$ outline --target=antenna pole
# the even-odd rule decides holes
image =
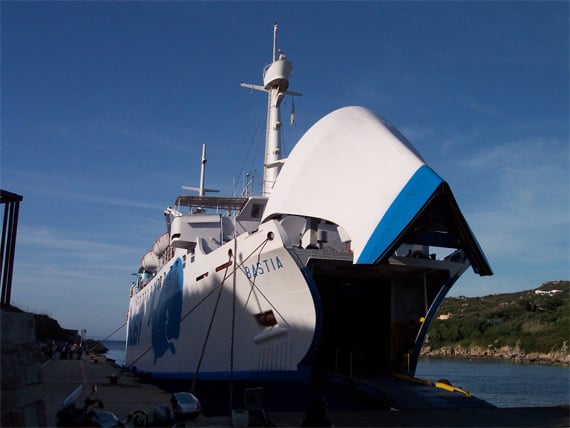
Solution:
[[[278,59],[277,56],[277,39],[278,25],[276,21],[274,24],[274,29],[273,48],[273,54],[272,61],[276,61]]]
[[[204,189],[205,181],[205,168],[207,160],[206,157],[206,145],[204,144],[203,143],[202,150],[201,168],[200,179],[199,192],[199,196],[204,196],[205,192],[205,187]]]

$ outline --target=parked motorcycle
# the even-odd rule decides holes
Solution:
[[[83,392],[83,385],[80,385],[65,399],[62,408],[56,413],[56,424],[60,427],[76,427],[87,426],[111,428],[112,427],[125,427],[116,415],[109,411],[103,410],[103,404],[101,400],[92,398],[98,387],[94,384],[91,392],[85,399],[83,407],[79,407],[75,404]]]
[[[56,423],[58,427],[98,427],[105,428],[128,427],[163,426],[183,426],[184,422],[195,419],[201,412],[201,403],[193,394],[186,392],[173,393],[170,399],[170,403],[172,407],[172,412],[168,405],[154,405],[152,419],[143,409],[138,409],[131,412],[122,421],[113,413],[104,409],[103,401],[92,396],[97,392],[97,386],[93,385],[91,392],[86,398],[82,407],[78,407],[76,403],[83,393],[83,384],[72,392],[64,401],[61,409],[57,412]]]

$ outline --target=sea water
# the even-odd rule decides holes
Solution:
[[[514,364],[509,361],[502,360],[470,359],[455,359],[421,358],[416,371],[416,377],[434,381],[445,379],[455,385],[467,390],[477,397],[499,407],[530,407],[553,406],[564,404],[570,404],[570,367],[521,364]]]
[[[105,357],[108,359],[114,360],[117,365],[122,366],[126,365],[126,345],[125,341],[107,340],[101,343],[109,350],[105,353]]]
[[[570,368],[566,367],[522,364],[514,364],[509,361],[498,360],[441,359],[429,358],[422,358],[419,362],[415,377],[435,381],[445,379],[454,385],[467,390],[477,397],[499,407],[527,407],[554,406],[563,404],[570,405]],[[105,356],[114,360],[118,365],[125,366],[125,341],[102,341],[108,350]]]

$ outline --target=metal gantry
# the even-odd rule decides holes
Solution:
[[[10,305],[13,270],[16,243],[19,209],[19,205],[23,198],[22,196],[5,190],[0,189],[0,204],[5,204],[2,222],[2,234],[0,248],[0,266],[2,290],[1,299],[1,306]]]

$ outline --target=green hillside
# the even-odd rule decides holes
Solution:
[[[487,349],[497,349],[508,346],[526,353],[535,352],[539,353],[560,352],[567,353],[570,339],[570,281],[555,281],[546,283],[534,290],[505,294],[499,294],[473,298],[459,297],[449,297],[444,300],[438,312],[438,318],[432,324],[426,345],[433,349],[460,345],[465,348],[476,347]]]

